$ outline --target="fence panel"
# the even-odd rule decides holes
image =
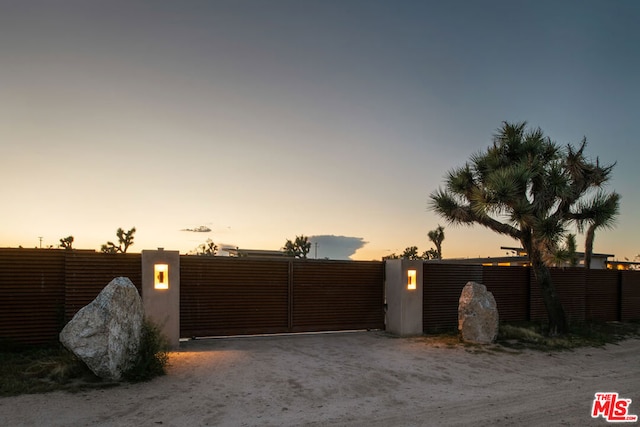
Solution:
[[[50,249],[19,249],[1,248],[0,253],[0,340],[25,344],[42,344],[56,342],[63,324],[64,306],[64,261],[65,251]]]
[[[552,280],[555,288],[564,308],[568,321],[583,321],[585,318],[586,294],[586,270],[583,268],[551,268],[550,271]],[[532,269],[530,278],[531,282],[530,313],[531,320],[536,321],[543,321],[548,319],[547,313],[538,284],[535,280]]]
[[[67,252],[65,264],[65,280],[66,284],[65,305],[65,317],[66,321],[70,320],[82,307],[90,303],[110,281],[117,277],[128,277],[136,287],[141,295],[141,254],[137,253],[129,254],[106,254],[92,251],[75,250]]]
[[[289,328],[289,284],[288,280],[289,260],[262,260],[258,259],[194,256],[182,255],[180,259],[181,289],[180,314],[180,332],[181,337],[233,335],[288,332]]]
[[[500,321],[524,321],[528,320],[529,312],[529,283],[530,273],[528,267],[512,267],[484,266],[482,270],[483,276],[482,282],[493,295],[496,301],[498,309]]]
[[[621,321],[640,320],[640,271],[621,271]]]
[[[293,264],[293,293],[292,332],[361,329],[384,329],[384,266],[383,262],[295,260]]]
[[[620,272],[615,270],[586,270],[586,303],[585,312],[586,320],[613,321],[620,321],[620,308],[619,304],[620,292]]]
[[[423,266],[423,331],[428,332],[457,328],[458,322],[458,310],[459,298],[463,288],[468,281],[482,282],[483,277],[482,266],[478,265],[446,264],[427,263]]]

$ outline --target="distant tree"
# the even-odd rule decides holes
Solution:
[[[213,239],[206,239],[208,240],[204,243],[199,245],[192,253],[195,253],[196,255],[207,256],[213,256],[217,255],[218,247],[212,240]]]
[[[599,191],[594,198],[586,202],[582,207],[585,211],[589,211],[593,216],[587,220],[578,222],[578,228],[582,233],[586,228],[585,241],[585,250],[584,265],[588,270],[591,266],[591,263],[596,229],[603,228],[612,228],[615,223],[615,218],[619,211],[619,203],[620,197],[617,193],[605,194]]]
[[[101,252],[114,254],[117,253],[126,253],[129,247],[133,245],[134,235],[136,231],[135,226],[133,228],[126,232],[121,228],[118,228],[116,232],[118,239],[118,245],[116,246],[113,242],[109,241],[101,246]]]
[[[433,248],[430,248],[430,249],[424,252],[421,256],[421,258],[426,260],[433,259],[441,259],[441,254],[439,254],[437,250]]]
[[[591,224],[610,224],[617,209],[619,197],[616,193],[608,194],[598,191],[594,198],[593,193],[609,180],[613,166],[600,166],[598,160],[594,163],[587,160],[583,153],[586,143],[585,139],[577,151],[570,144],[565,148],[559,146],[544,135],[541,129],[527,130],[525,122],[515,124],[505,122],[494,136],[492,145],[485,151],[473,155],[465,166],[454,169],[448,173],[444,190],[440,189],[431,194],[431,208],[452,223],[468,225],[477,224],[520,241],[530,260],[534,276],[543,298],[549,321],[548,334],[553,335],[567,332],[566,314],[554,286],[548,266],[553,259],[560,240],[566,235],[568,226],[575,223],[579,227],[587,227]]]
[[[283,248],[283,250],[288,256],[298,258],[307,258],[307,254],[309,253],[311,247],[311,243],[307,240],[309,239],[303,235],[296,237],[295,241],[287,240]]]
[[[382,260],[400,259],[421,260],[438,259],[437,251],[433,247],[419,255],[417,246],[411,246],[404,249],[402,254],[391,253],[391,254],[383,257]]]
[[[577,252],[576,238],[575,234],[568,234],[566,237],[566,241],[564,247],[560,248],[552,253],[553,259],[551,263],[557,267],[561,267],[567,265],[571,267],[577,267],[579,259]]]
[[[404,259],[408,259],[413,260],[421,259],[419,255],[418,254],[418,250],[417,246],[411,246],[406,248],[405,249],[403,253],[402,253],[400,257]]]
[[[579,259],[577,252],[576,238],[575,234],[567,234],[565,249],[567,253],[567,261],[570,267],[575,267],[578,265]]]
[[[69,250],[73,249],[72,246],[74,239],[74,237],[72,236],[67,236],[69,237],[61,238],[60,241],[60,247],[65,249]]]
[[[444,232],[444,227],[439,225],[436,229],[428,232],[428,238],[435,244],[436,248],[435,247],[436,253],[436,259],[442,259],[442,243],[445,237]]]

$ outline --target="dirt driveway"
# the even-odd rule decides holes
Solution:
[[[554,353],[498,351],[494,348],[451,345],[427,337],[393,338],[381,332],[350,333],[201,340],[184,343],[180,351],[172,354],[168,375],[151,382],[72,394],[60,392],[0,399],[0,426],[86,426],[93,425],[116,426],[295,426],[402,426],[489,425],[609,425],[603,418],[592,419],[590,413],[595,392],[612,391],[632,400],[629,413],[640,416],[640,340],[635,339],[601,349],[590,348],[569,352]]]

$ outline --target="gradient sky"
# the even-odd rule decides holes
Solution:
[[[208,239],[243,248],[278,249],[298,234],[343,236],[347,241],[367,241],[351,258],[374,260],[412,245],[428,250],[427,233],[439,224],[445,225],[444,257],[503,256],[500,246],[516,246],[518,242],[479,227],[454,227],[427,210],[429,194],[441,185],[446,172],[488,146],[501,121],[527,121],[561,144],[590,141],[586,153],[604,163],[618,162],[609,188],[623,195],[617,228],[597,233],[594,251],[631,259],[640,252],[639,210],[640,154],[636,128],[640,118],[640,2],[635,0],[567,1],[378,1],[374,0],[166,1],[0,1],[0,198],[1,202],[0,246],[21,246],[57,245],[62,237],[74,235],[76,248],[95,249],[115,236],[115,229],[137,227],[133,251],[163,247],[186,253]],[[201,226],[212,228],[208,234],[180,230]],[[329,256],[319,244],[318,257]]]

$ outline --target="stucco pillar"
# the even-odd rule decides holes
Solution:
[[[141,254],[142,262],[142,298],[146,317],[157,325],[168,340],[171,347],[175,349],[179,346],[180,330],[180,259],[178,251],[166,251],[160,248],[156,250],[143,250]]]
[[[387,308],[386,321],[386,330],[394,335],[403,336],[414,336],[423,334],[423,261],[419,260],[394,259],[386,261],[385,270],[386,274],[385,285],[385,293]]]

